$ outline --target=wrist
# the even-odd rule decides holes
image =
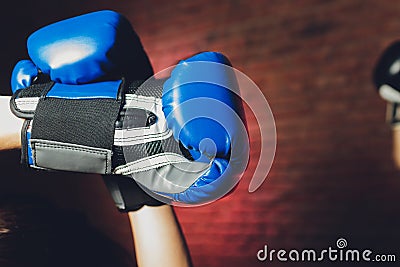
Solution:
[[[400,103],[393,102],[389,102],[387,103],[386,114],[386,122],[394,129],[399,129],[400,127]]]
[[[2,113],[0,120],[2,125],[6,125],[6,127],[0,128],[0,150],[17,149],[21,147],[21,142],[20,138],[21,128],[24,120],[18,118],[14,116],[11,112],[9,108],[10,100],[11,96],[0,96],[0,109]]]

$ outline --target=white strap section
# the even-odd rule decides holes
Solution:
[[[15,103],[17,107],[17,109],[22,111],[27,112],[35,111],[36,109],[36,107],[39,101],[39,97],[25,97],[23,98],[19,98],[15,99]]]
[[[165,193],[180,193],[186,190],[207,171],[211,168],[211,163],[195,162],[190,162],[185,159],[184,160],[188,162],[168,162],[161,159],[163,156],[158,155],[154,158],[147,158],[147,162],[137,162],[139,167],[133,165],[134,171],[130,175],[132,178],[154,192],[159,191]],[[173,155],[164,155],[165,159],[174,160]],[[142,167],[141,172],[136,170],[141,167]],[[129,173],[128,167],[127,169]]]
[[[154,141],[166,139],[172,135],[172,132],[167,128],[167,124],[162,109],[162,103],[160,98],[150,97],[133,94],[126,94],[126,103],[124,107],[127,109],[132,108],[143,109],[153,113],[158,117],[156,123],[148,127],[126,129],[120,130],[115,130],[114,140],[114,144],[118,146],[125,146],[132,145],[141,144]]]
[[[130,162],[125,165],[118,166],[114,171],[115,174],[128,175],[135,173],[141,172],[167,165],[181,163],[192,163],[187,159],[179,154],[171,153],[161,153],[147,157],[131,162]]]

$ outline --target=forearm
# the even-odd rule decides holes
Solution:
[[[393,141],[393,156],[394,162],[396,167],[400,169],[400,125],[394,125],[393,127],[392,125]]]
[[[9,108],[10,96],[0,96],[0,124],[2,125],[0,128],[0,150],[16,149],[21,147],[20,133],[23,122],[23,120],[18,118],[12,114]]]
[[[184,267],[191,266],[190,256],[182,233],[178,222],[171,206],[163,205],[164,206],[153,207],[145,206],[141,209],[135,212],[130,212],[129,215],[133,232],[137,261],[139,267],[158,266],[163,266],[167,267],[171,266],[178,267]]]

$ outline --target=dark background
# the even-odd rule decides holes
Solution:
[[[334,246],[339,237],[347,238],[349,248],[372,249],[375,253],[396,254],[399,261],[400,231],[399,227],[400,171],[395,169],[392,159],[392,133],[385,121],[385,102],[379,98],[371,79],[372,69],[381,52],[393,41],[400,37],[400,6],[393,1],[340,0],[336,1],[303,0],[299,1],[164,1],[158,0],[142,1],[26,1],[8,1],[0,11],[3,38],[0,44],[0,93],[10,94],[9,79],[13,64],[26,56],[25,40],[31,32],[51,22],[91,11],[109,8],[120,12],[127,16],[140,36],[155,70],[159,71],[199,51],[214,50],[223,52],[230,58],[234,66],[253,79],[263,92],[275,116],[277,132],[277,150],[274,164],[267,179],[258,191],[252,194],[247,193],[254,162],[249,165],[249,170],[234,193],[211,205],[195,208],[176,208],[195,266],[298,266],[293,263],[259,263],[255,255],[265,244],[274,249],[322,249]],[[97,231],[113,244],[114,249],[129,253],[132,249],[129,227],[126,217],[115,210],[112,201],[98,176],[51,174],[35,174],[21,169],[18,164],[19,154],[15,152],[0,153],[1,180],[0,191],[2,195],[38,195],[53,202],[61,210],[77,212]],[[255,133],[251,138],[254,160],[260,140]],[[249,119],[251,131],[256,127],[254,121]],[[353,266],[364,266],[362,262]]]

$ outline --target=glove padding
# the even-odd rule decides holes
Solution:
[[[74,17],[51,24],[36,31],[29,36],[27,42],[27,47],[30,60],[22,60],[16,64],[12,73],[11,84],[13,92],[28,87],[40,74],[47,76],[49,80],[65,84],[80,84],[103,80],[118,79],[123,76],[132,80],[145,79],[153,74],[152,68],[138,36],[126,18],[117,12],[107,10],[103,10]]]
[[[170,203],[197,204],[207,203],[222,196],[235,186],[247,164],[248,154],[248,142],[243,120],[243,112],[237,89],[237,84],[233,72],[228,68],[230,64],[226,57],[218,53],[206,52],[179,63],[167,81],[152,79],[140,85],[140,81],[131,83],[123,80],[101,82],[84,85],[67,85],[52,82],[28,87],[15,93],[12,99],[12,108],[16,115],[23,117],[24,106],[34,98],[39,99],[35,109],[34,121],[26,125],[26,134],[23,138],[23,146],[27,148],[25,158],[30,167],[47,169],[108,174],[128,175],[143,186],[144,190],[156,198],[167,199]],[[202,63],[215,64],[198,68],[191,63]],[[226,88],[234,88],[234,92]]]

